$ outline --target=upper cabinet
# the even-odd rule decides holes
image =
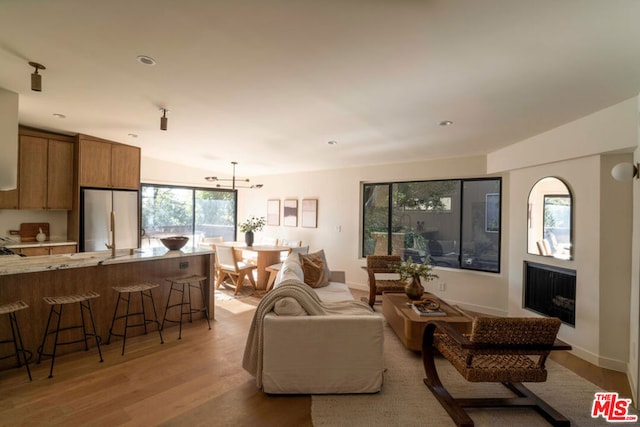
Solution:
[[[85,135],[79,135],[79,165],[78,174],[80,187],[114,188],[129,189],[138,189],[140,184],[140,148],[93,138]]]
[[[73,138],[62,135],[49,134],[37,131],[33,131],[21,128],[19,138],[18,181],[18,189],[1,193],[0,198],[0,208],[11,209],[49,209],[70,210],[72,206],[74,158],[74,145]]]
[[[72,142],[48,139],[48,162],[47,179],[48,183],[47,188],[47,204],[49,209],[61,209],[70,210],[72,207],[74,168],[74,143]]]

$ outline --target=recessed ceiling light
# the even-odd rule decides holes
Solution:
[[[66,117],[66,115],[58,113],[53,113],[53,116],[59,119],[65,119]]]
[[[142,55],[137,56],[137,61],[145,65],[152,66],[156,64],[156,61],[152,58],[148,56]]]
[[[137,134],[133,133],[128,133],[128,136],[132,138],[137,138],[138,136]]]
[[[443,127],[449,126],[453,124],[453,121],[448,120],[444,120],[439,123],[440,126],[445,126]]]
[[[330,145],[334,145],[338,144],[338,142],[334,140],[330,140],[332,141],[328,141],[329,146]]]

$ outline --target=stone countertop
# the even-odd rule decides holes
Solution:
[[[67,245],[77,245],[77,241],[61,240],[57,240],[53,239],[55,240],[50,240],[42,242],[32,242],[10,243],[3,246],[12,249],[26,248],[39,247],[62,246]]]
[[[170,251],[163,247],[136,249],[132,255],[130,249],[117,250],[115,258],[111,256],[111,251],[87,252],[68,254],[22,257],[15,255],[0,256],[0,276],[6,275],[72,268],[90,267],[94,266],[136,262],[146,261],[158,259],[177,258],[198,255],[213,254],[214,250],[186,246],[180,250]]]

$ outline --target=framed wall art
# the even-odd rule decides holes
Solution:
[[[318,199],[303,199],[301,209],[301,226],[311,228],[317,228],[317,219]]]
[[[267,203],[267,225],[272,226],[280,226],[280,199],[269,199]]]
[[[297,227],[298,204],[298,200],[294,199],[284,199],[283,220],[283,225],[288,226]]]

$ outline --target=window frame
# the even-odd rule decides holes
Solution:
[[[207,187],[202,187],[182,185],[175,185],[151,183],[140,183],[140,226],[143,230],[143,205],[142,201],[143,197],[143,190],[148,187],[174,189],[189,190],[192,192],[191,202],[192,204],[192,218],[191,216],[192,227],[191,234],[194,235],[196,226],[196,191],[203,191],[227,193],[234,193],[234,230],[233,235],[237,237],[238,199],[238,195],[237,190],[231,189],[226,189]]]
[[[438,179],[432,180],[407,180],[399,181],[361,182],[360,220],[361,224],[359,245],[360,257],[365,257],[366,249],[365,237],[366,233],[365,226],[365,213],[366,209],[365,190],[366,186],[386,186],[388,194],[387,240],[388,244],[387,251],[388,254],[392,253],[392,244],[394,196],[393,189],[395,184],[412,183],[419,183],[442,182],[450,181],[458,183],[460,194],[460,203],[458,241],[460,242],[460,247],[458,255],[458,267],[442,267],[460,270],[465,270],[496,274],[500,274],[501,270],[502,246],[502,212],[503,208],[502,203],[503,198],[502,177],[467,178]],[[479,268],[463,264],[462,254],[464,232],[465,206],[465,183],[480,181],[497,182],[498,186],[497,194],[499,195],[498,212],[498,222],[499,226],[497,231],[490,231],[493,234],[497,233],[497,270],[492,270]],[[440,212],[450,215],[456,214],[451,211],[444,211]],[[485,194],[485,200],[487,194],[495,195],[497,191],[492,191]],[[487,207],[485,205],[485,216]]]

